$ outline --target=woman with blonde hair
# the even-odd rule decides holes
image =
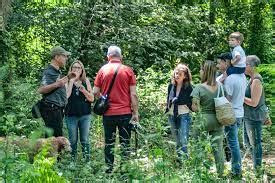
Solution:
[[[181,157],[183,153],[187,156],[187,148],[189,133],[191,122],[191,114],[190,116],[192,100],[190,95],[192,91],[191,81],[192,79],[190,69],[184,64],[178,64],[175,68],[172,75],[172,80],[168,87],[167,104],[166,112],[168,113],[168,121],[171,127],[171,131],[174,138],[176,140],[178,157]]]
[[[192,102],[192,107],[193,111],[200,111],[204,120],[205,121],[201,121],[202,130],[207,131],[211,138],[211,142],[212,150],[214,154],[215,161],[218,175],[221,176],[223,175],[224,167],[223,141],[223,126],[218,123],[216,116],[214,100],[217,96],[218,88],[218,84],[216,81],[216,64],[212,61],[206,61],[201,66],[200,74],[201,78],[201,84],[198,84],[194,89],[191,95],[193,97]]]
[[[75,73],[76,77],[71,78],[66,85],[66,89],[68,101],[68,103],[65,109],[65,121],[67,125],[68,130],[69,138],[72,150],[72,158],[76,158],[77,151],[78,131],[79,130],[83,156],[88,162],[90,158],[89,132],[91,120],[91,104],[94,100],[94,96],[93,96],[90,82],[86,75],[85,69],[81,61],[77,60],[72,63],[69,69],[69,73]]]

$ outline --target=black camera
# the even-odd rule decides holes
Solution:
[[[138,129],[138,125],[136,124],[132,124],[131,129],[132,131],[136,131]]]
[[[135,122],[130,122],[131,127],[130,125],[130,127],[132,131],[136,131],[140,128],[140,124]]]

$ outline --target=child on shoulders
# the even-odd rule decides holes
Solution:
[[[232,55],[231,66],[228,67],[227,72],[226,70],[227,75],[236,74],[242,74],[245,72],[246,62],[246,56],[244,51],[241,45],[244,39],[243,34],[239,32],[234,32],[230,34],[229,39],[229,46],[231,47],[232,51]]]

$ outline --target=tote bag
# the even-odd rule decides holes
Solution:
[[[224,95],[224,91],[222,85],[220,84],[218,84],[218,93],[216,98],[214,98],[215,106],[216,116],[218,120],[219,123],[225,126],[227,126],[233,124],[236,120],[232,105],[227,99]],[[222,94],[222,96],[220,96],[220,91]]]

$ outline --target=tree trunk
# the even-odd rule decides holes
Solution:
[[[6,21],[11,8],[11,0],[0,0],[0,29],[2,32],[5,28]]]
[[[210,24],[214,24],[215,22],[216,12],[216,8],[217,4],[216,6],[216,0],[210,0],[210,9],[209,18],[209,22]]]
[[[11,84],[12,74],[12,68],[9,67],[8,59],[9,49],[7,44],[6,44],[8,40],[7,35],[5,30],[5,26],[7,21],[8,15],[11,9],[11,0],[0,0],[0,61],[2,68],[1,70],[4,71],[4,76],[0,82],[1,82],[3,95],[3,109],[8,110],[10,105],[8,103],[9,99],[11,95],[9,84],[10,82]],[[3,112],[5,111],[0,111],[0,115]]]

